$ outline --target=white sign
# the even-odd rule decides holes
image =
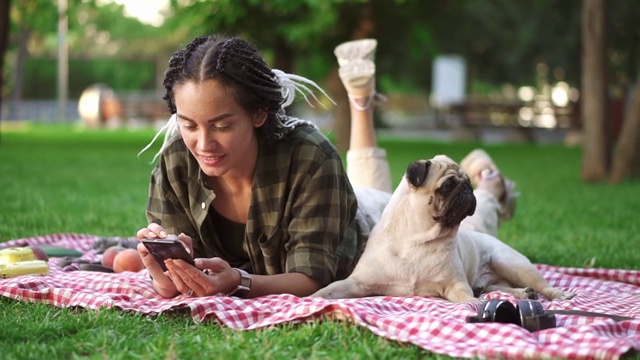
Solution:
[[[455,55],[445,55],[435,58],[433,65],[432,90],[431,102],[433,106],[443,106],[455,104],[464,102],[466,90],[466,65],[465,61],[462,57]]]

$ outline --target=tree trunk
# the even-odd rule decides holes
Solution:
[[[275,48],[274,50],[275,56],[273,64],[273,68],[278,69],[287,73],[291,73],[294,71],[295,57],[295,53],[292,48],[283,37],[278,37],[274,44]]]
[[[613,165],[610,180],[615,183],[619,182],[628,177],[638,176],[637,171],[632,173],[633,164],[640,156],[639,152],[640,126],[640,79],[637,80],[626,108],[624,121],[613,160]]]
[[[631,165],[630,166],[630,177],[634,179],[640,179],[640,141],[638,141],[638,138],[640,138],[640,134],[636,138],[634,149],[632,157],[630,161]]]
[[[582,179],[586,181],[606,181],[608,172],[610,159],[610,124],[608,120],[608,104],[606,60],[607,11],[606,0],[584,0],[582,12],[582,74],[581,109],[584,137],[582,164]]]
[[[28,42],[31,36],[31,31],[26,23],[24,16],[23,16],[20,22],[18,34],[18,45],[13,74],[13,82],[14,88],[10,107],[9,118],[14,119],[22,119],[22,113],[21,109],[22,105],[23,92],[25,69],[26,62],[29,56],[28,49]]]
[[[2,95],[4,87],[4,61],[6,52],[8,45],[10,14],[10,0],[4,0],[0,2],[0,121],[2,118]]]
[[[333,112],[334,119],[333,130],[335,137],[334,141],[337,149],[341,151],[347,151],[349,147],[350,129],[350,111],[347,93],[339,77],[337,68],[335,68],[329,75],[327,79],[327,92],[336,103]]]

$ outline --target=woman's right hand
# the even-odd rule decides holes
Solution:
[[[178,295],[179,293],[174,283],[169,276],[165,273],[157,262],[142,243],[138,243],[137,249],[144,265],[147,269],[153,281],[153,285],[157,292],[161,295],[168,298]],[[166,238],[169,234],[161,225],[154,223],[150,223],[147,227],[140,229],[137,233],[137,239],[141,241],[146,238]],[[187,235],[181,234],[177,237],[185,246],[190,253],[193,254],[192,239]]]
[[[160,225],[155,223],[151,223],[146,227],[138,230],[137,235],[137,240],[142,240],[146,238],[166,238],[168,235],[168,231]]]

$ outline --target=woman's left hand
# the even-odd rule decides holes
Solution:
[[[195,267],[182,260],[174,260],[170,259],[165,261],[168,270],[167,272],[179,292],[200,297],[214,295],[221,293],[229,293],[235,289],[240,283],[240,274],[225,261],[217,257],[215,258],[201,258],[195,259]]]

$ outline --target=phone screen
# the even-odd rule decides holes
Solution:
[[[193,257],[187,252],[183,244],[179,240],[171,239],[144,239],[142,242],[164,271],[168,271],[164,262],[167,259],[180,259],[194,265]]]

